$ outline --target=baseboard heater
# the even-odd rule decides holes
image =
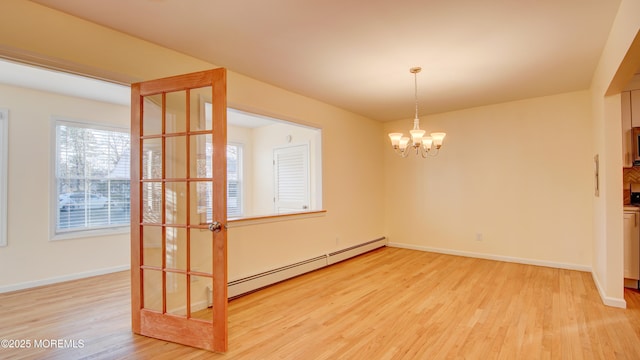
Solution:
[[[228,283],[228,298],[232,299],[282,281],[334,264],[384,246],[388,243],[386,237],[382,237],[377,239],[337,251],[309,259],[241,279],[235,280]]]

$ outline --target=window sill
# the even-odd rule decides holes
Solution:
[[[130,233],[130,226],[125,226],[123,227],[119,227],[109,228],[90,230],[84,230],[72,231],[55,234],[51,235],[50,241],[54,241],[74,239],[85,238],[120,235],[126,234]]]
[[[315,211],[311,211],[294,213],[272,215],[259,216],[251,217],[233,218],[228,220],[227,225],[228,228],[233,228],[261,224],[277,222],[284,221],[304,219],[324,216],[327,211],[325,210],[319,210]]]

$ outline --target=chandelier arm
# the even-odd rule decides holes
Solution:
[[[398,148],[394,148],[394,152],[398,155],[402,157],[402,158],[406,158],[408,155],[408,147],[403,151],[404,150],[400,150],[399,146]]]
[[[421,154],[423,158],[434,157],[438,156],[439,154],[439,150],[441,149],[435,148],[435,149],[433,148],[429,150],[425,149],[422,147],[419,149],[421,150]]]

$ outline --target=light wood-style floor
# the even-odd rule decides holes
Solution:
[[[459,257],[394,248],[383,248],[359,257],[273,286],[229,302],[229,352],[221,355],[132,334],[130,330],[129,275],[125,272],[0,295],[0,339],[52,339],[83,340],[83,347],[76,349],[0,349],[0,359],[362,359],[640,359],[640,291],[625,290],[628,309],[608,308],[602,304],[589,273]]]

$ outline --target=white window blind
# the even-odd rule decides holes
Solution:
[[[57,120],[55,125],[56,139],[55,182],[57,202],[55,211],[56,215],[55,228],[56,234],[78,231],[128,226],[130,219],[130,201],[129,197],[130,185],[130,136],[126,130],[83,123]]]
[[[309,153],[307,144],[274,149],[275,198],[274,199],[276,213],[284,213],[305,210],[309,208],[309,201],[310,197],[309,186],[309,173],[308,171]]]

